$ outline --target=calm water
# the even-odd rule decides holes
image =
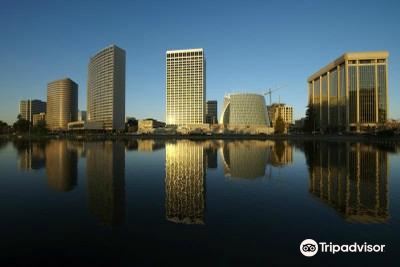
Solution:
[[[346,264],[396,264],[396,253],[400,248],[400,146],[351,143],[264,141],[166,141],[142,140],[126,142],[80,142],[61,140],[42,142],[8,142],[0,144],[0,210],[1,264],[26,265],[100,265],[113,266],[124,265],[183,264],[187,266],[209,264],[218,265],[319,264],[331,265]],[[382,254],[319,254],[309,259],[299,253],[299,244],[306,238],[342,244],[358,242],[386,244],[386,252]]]

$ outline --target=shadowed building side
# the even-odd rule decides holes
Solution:
[[[372,146],[359,144],[350,145],[345,143],[339,144],[315,143],[312,151],[306,151],[306,153],[313,153],[313,160],[310,167],[310,185],[309,190],[314,195],[342,214],[348,222],[363,223],[381,223],[386,222],[389,218],[388,193],[388,161],[387,152],[378,150]]]
[[[123,223],[125,219],[125,211],[126,207],[125,200],[125,147],[123,143],[107,141],[101,142],[88,142],[86,145],[86,165],[88,196],[89,207],[92,213],[105,225],[118,225]]]
[[[103,128],[107,130],[123,130],[125,127],[125,65],[126,51],[114,45],[105,48],[92,57],[91,56],[88,68],[87,97],[87,120],[90,122],[98,122],[103,124]]]
[[[388,59],[389,53],[385,51],[376,51],[374,52],[360,52],[346,53],[308,78],[309,103],[313,108],[316,114],[316,129],[327,130],[331,129],[364,130],[377,127],[384,124],[388,117]]]

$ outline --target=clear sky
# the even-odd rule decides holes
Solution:
[[[307,100],[307,77],[347,51],[389,50],[389,117],[400,119],[400,96],[399,89],[400,67],[400,1],[324,1],[320,0],[274,1],[238,1],[234,0],[218,1],[152,1],[148,0],[138,1],[78,1],[43,0],[37,1],[1,0],[0,12],[0,119],[9,123],[14,121],[18,113],[19,100],[29,98],[46,99],[47,82],[68,76],[79,84],[79,108],[86,111],[86,96],[87,68],[89,57],[110,44],[116,44],[127,51],[126,81],[126,115],[140,118],[151,117],[165,121],[165,52],[169,49],[204,48],[207,62],[207,99],[217,99],[220,107],[225,93],[241,91],[263,93],[265,88],[286,85],[273,95],[273,101],[279,101],[295,106],[295,118],[303,117]]]

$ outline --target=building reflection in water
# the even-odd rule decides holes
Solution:
[[[45,161],[48,184],[51,188],[57,191],[67,192],[73,189],[77,184],[77,166],[78,158],[76,150],[72,149],[68,140],[52,140],[47,143],[45,149],[45,153],[46,161]]]
[[[92,213],[105,225],[117,225],[123,223],[125,219],[125,148],[123,143],[108,141],[100,142],[88,142],[86,145],[86,159],[87,177],[88,197],[89,207]]]
[[[46,142],[39,142],[19,141],[15,141],[14,144],[17,150],[18,154],[18,165],[20,170],[23,171],[39,170],[45,167],[46,158],[45,155],[45,150]]]
[[[225,142],[222,148],[221,153],[224,165],[224,172],[226,176],[234,178],[241,178],[252,179],[265,176],[266,172],[266,166],[269,165],[281,167],[290,163],[293,161],[293,157],[292,146],[287,143],[287,141],[269,141],[248,140],[244,141]]]
[[[175,223],[194,224],[204,224],[205,200],[205,175],[206,177],[204,146],[198,143],[185,140],[174,143],[166,143],[166,176],[165,180],[166,202],[165,206],[166,210],[166,219]]]
[[[366,223],[381,223],[387,221],[389,217],[388,198],[388,159],[387,152],[377,149],[369,145],[341,143],[337,144],[329,143],[323,143],[309,142],[305,150],[310,172],[310,192],[341,213],[349,222]]]

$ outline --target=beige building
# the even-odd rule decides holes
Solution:
[[[33,116],[33,126],[37,125],[39,121],[44,121],[46,120],[46,116],[45,114],[47,113],[41,112],[43,113],[35,114]]]
[[[308,79],[309,102],[314,108],[316,115],[316,129],[325,130],[329,128],[334,128],[359,131],[365,129],[378,126],[386,122],[388,115],[388,67],[387,62],[389,53],[385,51],[375,51],[373,52],[362,52],[346,53],[312,75]]]
[[[206,96],[205,73],[205,59],[203,49],[189,49],[187,50],[172,50],[166,52],[166,121],[167,125],[179,125],[202,124],[205,122],[205,102]]]
[[[78,106],[78,84],[68,78],[57,80],[49,83],[47,89],[47,106],[46,121],[47,125],[50,130],[67,130],[67,125],[69,122],[77,120]]]
[[[279,116],[281,116],[281,117],[287,126],[288,125],[293,124],[293,107],[282,103],[273,103],[272,105],[268,106],[267,105],[267,109],[268,115],[273,127],[275,126],[275,123]]]
[[[124,50],[114,45],[112,45],[105,48],[92,57],[91,56],[88,71],[87,98],[87,121],[103,122],[104,126],[104,129],[111,130],[115,129],[120,130],[124,129],[125,125],[125,58],[126,54]]]
[[[38,114],[46,112],[46,102],[44,102],[40,100],[21,100],[20,102],[19,109],[19,113],[23,119],[27,120],[31,122],[33,121],[33,115]]]
[[[142,120],[139,120],[138,123],[138,132],[141,133],[153,133],[155,129],[165,127],[165,123],[152,119],[146,119]]]

